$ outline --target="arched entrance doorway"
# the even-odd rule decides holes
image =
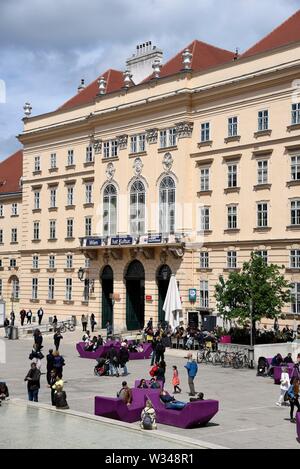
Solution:
[[[125,275],[126,287],[126,321],[127,329],[130,330],[142,329],[144,326],[145,300],[145,273],[143,265],[139,261],[135,260],[136,261],[131,262],[129,266]]]
[[[156,278],[157,282],[158,290],[158,321],[160,322],[164,322],[165,320],[165,313],[163,310],[163,306],[166,296],[172,272],[169,266],[165,264],[158,269]]]
[[[113,316],[113,309],[112,300],[110,296],[113,292],[113,269],[109,266],[105,266],[102,272],[101,278],[102,288],[102,328],[106,328],[108,320],[112,326]]]

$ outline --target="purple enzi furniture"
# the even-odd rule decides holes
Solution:
[[[84,350],[84,342],[77,343],[76,348],[81,358],[91,359],[95,360],[102,357],[105,357],[108,351],[112,344],[118,349],[120,348],[120,342],[116,341],[111,341],[113,342],[108,342],[94,351],[89,352]],[[143,352],[129,352],[129,360],[148,359],[150,358],[152,351],[152,345],[148,343],[141,344],[143,347]]]
[[[124,403],[121,399],[117,398],[104,397],[100,396],[95,396],[95,402],[94,400],[95,408],[95,415],[118,420],[130,423],[140,420],[142,410],[145,406],[145,399],[146,391],[150,399],[152,399],[154,394],[159,394],[159,389],[140,389],[132,388],[132,398],[133,396],[132,404],[128,405]]]
[[[276,366],[272,369],[274,369],[274,384],[280,384],[281,374],[284,368],[288,367],[288,373],[290,378],[291,378],[293,374],[294,364],[288,364],[286,365],[280,366]]]
[[[180,410],[166,409],[164,404],[161,401],[158,393],[149,395],[147,392],[145,399],[150,399],[156,412],[156,421],[162,424],[174,426],[187,429],[200,425],[205,425],[212,419],[219,409],[219,402],[215,400],[208,400],[189,402],[184,408]]]

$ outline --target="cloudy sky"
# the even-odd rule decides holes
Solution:
[[[242,52],[300,8],[300,0],[82,0],[0,0],[0,79],[6,83],[6,103],[1,103],[1,80],[0,83],[0,159],[6,157],[20,146],[15,137],[22,129],[23,106],[26,101],[32,102],[33,114],[39,114],[53,110],[76,92],[80,79],[85,78],[87,83],[94,79],[108,68],[124,69],[126,59],[134,52],[136,44],[150,40],[163,49],[167,59],[194,39],[202,40],[233,51],[238,46]]]

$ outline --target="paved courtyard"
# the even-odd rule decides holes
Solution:
[[[225,369],[208,365],[201,365],[196,379],[196,390],[204,392],[206,398],[216,399],[220,401],[220,410],[208,427],[186,430],[159,424],[159,430],[173,434],[230,448],[300,448],[296,438],[296,425],[289,423],[289,408],[279,408],[275,406],[279,391],[279,387],[273,384],[273,380],[266,378],[257,378],[255,370],[239,370]],[[65,384],[69,405],[71,410],[93,414],[94,395],[115,396],[121,387],[122,377],[97,377],[93,375],[94,361],[79,358],[74,345],[81,335],[79,331],[66,334],[60,348],[66,362],[64,374]],[[9,387],[12,398],[27,399],[25,378],[30,365],[29,354],[31,350],[32,341],[28,338],[16,341],[5,340],[7,357],[6,364],[0,364],[0,379],[5,379]],[[177,365],[180,374],[183,391],[179,398],[188,401],[188,390],[186,372],[184,365],[186,361],[181,351],[170,351],[166,356],[167,365],[166,388],[171,391],[172,364]],[[135,379],[149,376],[149,360],[129,362],[128,384],[133,385]],[[43,375],[39,399],[41,403],[50,404],[50,393]],[[44,337],[44,355],[52,344],[52,336]],[[41,412],[40,421],[42,425],[46,418]],[[46,370],[44,358],[42,372]],[[60,424],[60,417],[56,417],[58,426]],[[130,424],[136,430],[137,424]],[[118,440],[122,446],[122,437]],[[140,448],[142,443],[136,441]]]

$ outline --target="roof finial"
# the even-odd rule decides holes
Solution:
[[[123,74],[124,78],[124,84],[125,88],[129,88],[132,84],[132,75],[130,71],[130,70],[127,69]]]
[[[27,104],[26,102],[23,108],[24,112],[26,118],[29,118],[31,115],[32,108],[31,104],[27,102]]]
[[[185,70],[191,70],[191,64],[193,55],[188,48],[187,49],[186,48],[182,54],[182,61],[184,69]]]
[[[162,64],[160,60],[160,59],[156,58],[152,66],[154,75],[155,78],[159,78],[160,77],[161,67],[162,69]]]
[[[239,56],[239,50],[240,50],[237,46],[236,48],[234,58],[233,60],[235,61],[238,60]]]
[[[98,81],[99,90],[99,94],[102,95],[103,95],[107,92],[106,91],[107,82],[104,77],[102,76]]]
[[[81,79],[80,85],[78,87],[78,92],[81,92],[84,88],[85,90],[85,80],[83,79]]]

